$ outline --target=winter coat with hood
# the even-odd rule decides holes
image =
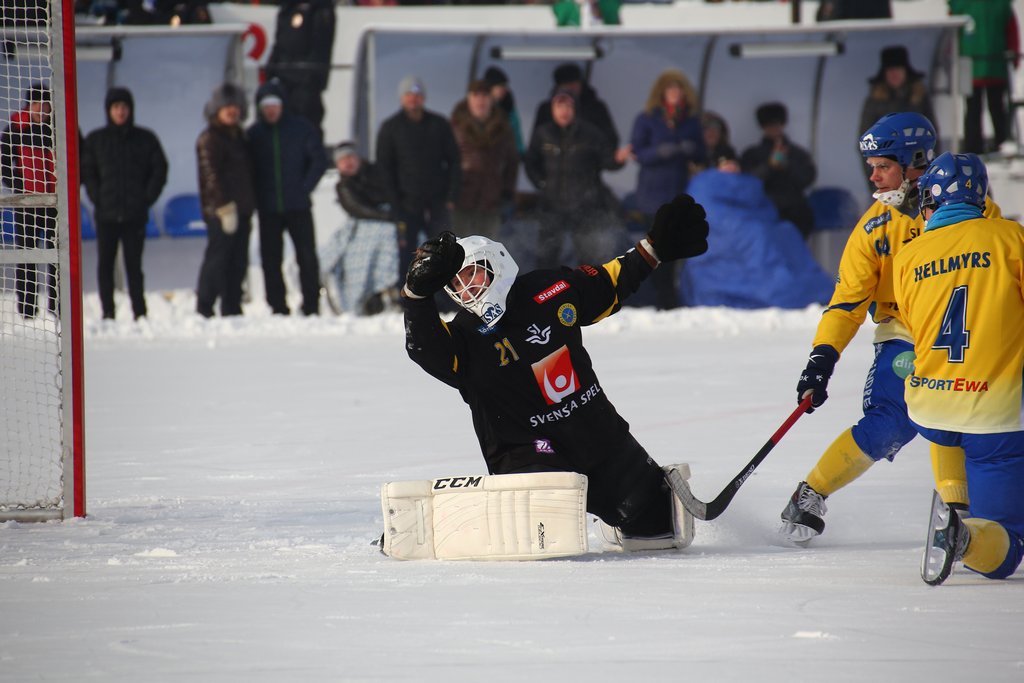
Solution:
[[[246,103],[244,92],[235,85],[225,84],[215,90],[211,99],[203,109],[209,125],[199,136],[196,143],[198,166],[200,205],[205,216],[215,216],[217,209],[234,201],[239,215],[251,215],[255,207],[255,194],[251,163],[245,133],[239,125],[225,126],[217,120],[217,111],[230,104],[238,106],[242,112],[241,119],[245,119]]]
[[[310,196],[328,166],[318,130],[303,117],[290,114],[283,90],[278,83],[271,81],[261,86],[256,92],[257,120],[247,131],[249,149],[254,168],[255,185],[258,209],[262,212],[302,211],[311,208]],[[283,101],[282,116],[274,125],[264,119],[258,103],[268,96],[276,96]]]
[[[458,201],[456,205],[459,209],[492,211],[498,209],[502,200],[513,197],[516,184],[519,157],[512,128],[505,114],[495,106],[485,121],[478,121],[471,115],[466,99],[456,105],[451,117],[452,129],[461,154],[462,184]]]
[[[124,88],[110,88],[105,99],[106,125],[93,131],[86,137],[81,156],[81,168],[82,182],[93,205],[96,222],[146,222],[150,209],[159,197],[166,183],[168,168],[167,160],[158,138],[152,131],[136,126],[134,122],[134,101],[131,92]],[[131,111],[127,122],[122,125],[115,125],[110,116],[111,105],[120,101],[128,105]]]

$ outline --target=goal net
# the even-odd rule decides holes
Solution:
[[[85,515],[84,490],[82,400],[81,291],[80,285],[76,107],[74,59],[73,0],[4,0],[0,5],[0,196],[0,448],[0,520],[43,520]]]

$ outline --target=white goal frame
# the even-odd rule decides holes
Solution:
[[[4,433],[0,433],[0,521],[42,521],[85,516],[85,456],[81,246],[74,8],[73,0],[49,0],[45,21],[37,24],[0,23],[2,38],[20,47],[37,62],[29,74],[48,82],[52,112],[53,152],[56,192],[15,194],[5,188],[0,197],[0,207],[16,217],[18,209],[57,208],[55,248],[0,244],[0,281],[6,288],[10,279],[1,275],[21,264],[43,269],[54,268],[59,312],[45,320],[23,318],[9,301],[0,307],[0,417]],[[53,407],[31,416],[32,406],[21,402],[23,378],[28,376],[55,394]],[[26,354],[28,361],[13,359],[5,367],[3,353],[18,344],[34,344],[45,349],[42,354]],[[20,69],[16,58],[0,60],[0,76],[27,89],[30,84],[10,71]],[[18,95],[8,92],[0,98],[4,128],[15,109]],[[4,0],[4,11],[15,13],[39,6],[31,0]],[[34,458],[47,459],[47,465],[26,473],[23,460]],[[52,430],[53,437],[37,441],[35,431]],[[43,494],[23,492],[27,484],[38,485]],[[41,368],[26,367],[40,357]],[[46,309],[46,294],[38,299]],[[28,342],[11,337],[32,337]]]

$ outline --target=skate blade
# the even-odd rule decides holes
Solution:
[[[800,547],[806,547],[813,538],[819,535],[815,530],[804,525],[788,522],[783,522],[778,531],[778,535],[784,540]]]
[[[944,504],[936,493],[933,497],[926,548],[922,557],[921,570],[922,579],[928,584],[934,586],[939,585],[947,579],[951,572],[954,561],[952,550],[955,545],[955,539],[948,538],[950,532],[955,533],[955,529],[951,529],[951,517],[954,512]]]

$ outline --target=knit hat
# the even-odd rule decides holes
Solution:
[[[583,73],[581,69],[578,65],[571,63],[566,63],[557,67],[553,72],[553,76],[556,86],[564,85],[564,84],[583,81]]]
[[[559,89],[551,96],[551,102],[553,103],[562,99],[567,99],[572,103],[575,109],[577,102],[577,96],[573,91],[566,89]]]
[[[335,163],[346,156],[353,155],[358,155],[355,142],[350,140],[346,140],[338,144],[333,151],[333,159]]]
[[[779,124],[786,125],[788,118],[788,114],[787,109],[784,104],[777,102],[771,102],[759,106],[756,111],[756,117],[758,124],[762,127],[773,124]]]
[[[247,117],[247,105],[244,91],[240,87],[230,83],[224,83],[213,90],[211,97],[204,107],[204,114],[208,120],[215,118],[219,110],[228,106],[234,105],[240,108],[242,121]]]
[[[398,92],[399,97],[400,97],[408,93],[418,94],[426,96],[426,92],[425,87],[422,81],[419,77],[412,75],[408,75],[402,79],[399,85]]]
[[[275,104],[283,106],[285,98],[285,88],[278,78],[273,78],[262,84],[257,90],[255,97],[255,101],[257,108],[261,107],[266,104]]]
[[[483,79],[492,86],[499,85],[506,85],[509,81],[507,74],[501,69],[497,67],[491,66],[484,73]]]

